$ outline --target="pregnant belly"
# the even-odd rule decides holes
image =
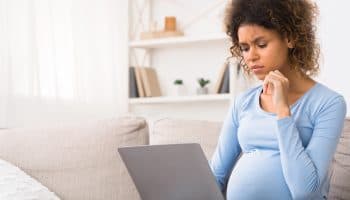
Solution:
[[[239,160],[234,169],[229,180],[227,188],[227,200],[254,200],[258,199],[262,200],[266,199],[267,200],[281,199],[285,200],[292,199],[291,195],[287,186],[284,179],[282,170],[281,165],[280,157],[278,152],[270,151],[256,151],[249,153],[244,153]]]

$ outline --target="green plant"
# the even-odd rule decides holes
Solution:
[[[198,82],[200,86],[200,87],[204,88],[206,85],[210,83],[210,81],[208,78],[207,80],[203,78],[199,78],[198,81]]]
[[[181,79],[176,79],[174,82],[175,85],[182,85],[183,84],[183,80]]]

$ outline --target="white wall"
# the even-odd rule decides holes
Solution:
[[[132,111],[135,115],[144,117],[150,120],[155,120],[163,118],[173,118],[193,120],[203,120],[218,121],[222,121],[226,115],[229,107],[230,102],[225,100],[219,103],[215,102],[189,102],[185,104],[181,103],[166,104],[168,103],[152,105],[154,104],[145,104],[134,107]]]
[[[350,14],[349,10],[350,6],[350,2],[346,0],[328,1],[330,0],[316,0],[320,10],[319,27],[319,33],[321,49],[322,53],[321,72],[319,79],[322,83],[324,83],[331,88],[341,93],[345,98],[347,102],[347,116],[350,116],[350,57],[349,53],[350,41],[350,27],[348,19],[350,19]]]

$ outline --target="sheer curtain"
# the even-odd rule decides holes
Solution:
[[[128,73],[127,37],[128,25],[128,0],[0,0],[0,122],[0,127],[16,127],[53,122],[114,117],[127,111],[127,89],[126,84]]]

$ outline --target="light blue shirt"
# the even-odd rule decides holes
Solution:
[[[320,83],[317,83],[290,107],[292,116],[278,120],[276,115],[265,111],[260,107],[259,98],[262,91],[261,86],[249,90],[235,99],[224,122],[216,150],[210,163],[211,168],[222,191],[226,191],[227,200],[257,200],[322,199],[328,195],[329,181],[328,171],[341,134],[346,113],[346,104],[343,97]]]

